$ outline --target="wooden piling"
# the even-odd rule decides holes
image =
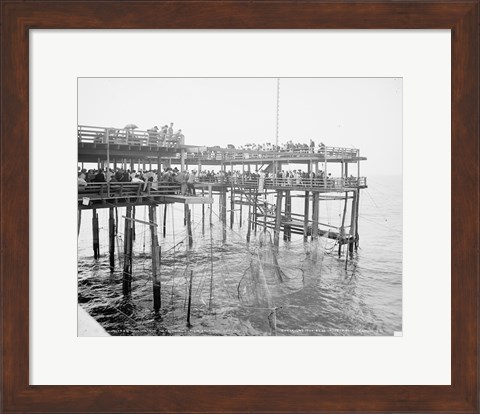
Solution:
[[[248,203],[248,219],[247,238],[247,242],[250,242],[251,228],[252,227],[251,225],[252,217],[251,219],[252,202],[251,189],[249,189]]]
[[[304,242],[307,242],[308,238],[308,232],[309,212],[309,191],[305,191],[304,211],[304,219],[303,238]]]
[[[202,203],[202,235],[206,234],[205,233],[205,203]],[[204,197],[205,193],[205,191],[203,187],[202,188],[202,197]],[[199,164],[200,166],[200,161]]]
[[[274,235],[274,244],[275,246],[279,246],[279,238],[281,223],[281,217],[282,203],[283,191],[279,190],[277,193],[276,215],[276,217]]]
[[[230,196],[230,228],[233,229],[234,219],[235,200],[235,191],[233,186],[231,187]]]
[[[77,212],[77,236],[79,235],[81,224],[81,218],[82,212],[81,214],[81,209],[78,209]]]
[[[227,217],[226,210],[226,206],[227,192],[226,187],[223,187],[222,192],[223,195],[222,200],[222,239],[224,243],[226,240],[226,221]]]
[[[166,236],[166,230],[167,212],[167,204],[165,204],[164,207],[163,224],[163,238],[167,237]]]
[[[358,190],[354,190],[353,193],[352,205],[351,210],[351,214],[350,233],[348,248],[350,255],[353,255],[354,242],[355,230],[356,203]]]
[[[316,240],[318,239],[319,221],[319,192],[313,192],[312,221],[312,240]]]
[[[213,203],[211,203],[209,209],[209,221],[210,227],[212,224],[212,217],[213,207]],[[209,198],[212,199],[213,199],[212,185],[209,185],[208,188],[209,194]]]
[[[355,250],[358,250],[359,240],[358,226],[359,208],[359,200],[360,192],[358,189],[357,192],[356,205],[355,224]]]
[[[254,229],[256,235],[257,230],[258,214],[258,187],[255,192],[254,204],[253,215],[252,229]]]
[[[184,226],[187,225],[187,215],[188,205],[186,204],[184,204]]]
[[[150,204],[149,209],[149,216],[151,236],[152,269],[153,289],[153,293],[154,311],[157,312],[160,310],[161,304],[161,299],[160,272],[160,261],[161,249],[158,243],[157,229],[156,218],[156,206]]]
[[[241,190],[240,193],[240,203],[239,220],[239,226],[241,229],[242,225],[242,220],[243,202],[243,190]]]
[[[100,257],[99,240],[98,216],[98,215],[95,208],[94,210],[93,208],[92,224],[93,238],[93,242],[94,258],[95,260],[99,258]]]
[[[188,240],[188,244],[189,248],[192,248],[193,246],[193,238],[191,222],[191,211],[189,206],[188,205],[184,205],[186,206],[186,216],[187,228]]]
[[[114,211],[113,207],[110,207],[109,210],[109,260],[110,272],[114,272],[115,262],[115,228]]]
[[[136,208],[135,206],[132,206],[132,240],[135,241],[136,239],[136,228],[135,224]]]
[[[192,295],[193,277],[193,271],[190,271],[189,293],[188,301],[187,316],[187,325],[188,327],[192,327],[191,322],[190,324],[191,305]]]
[[[132,274],[132,265],[133,259],[132,255],[133,249],[133,244],[131,227],[132,207],[127,205],[126,210],[125,228],[124,235],[125,240],[124,241],[125,248],[124,249],[124,258],[123,281],[123,294],[128,296],[131,292]]]
[[[290,220],[291,218],[291,194],[290,190],[286,190],[285,193],[285,214],[286,220]],[[291,230],[290,226],[286,225],[284,225],[284,240],[287,241],[291,240]]]
[[[338,250],[338,254],[339,258],[341,256],[341,252],[342,246],[344,243],[346,235],[345,236],[345,231],[344,227],[346,214],[348,201],[348,192],[345,192],[345,201],[342,219],[342,222],[340,230],[340,240]]]

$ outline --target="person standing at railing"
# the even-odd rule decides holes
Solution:
[[[138,173],[132,178],[131,182],[132,184],[137,183],[143,183],[145,182],[141,179],[139,174]]]
[[[147,130],[148,136],[148,144],[152,146],[154,145],[158,145],[159,143],[159,135],[158,130],[159,130],[157,126],[155,126],[152,128]]]
[[[77,179],[78,185],[78,189],[81,190],[85,189],[87,185],[87,181],[79,175]]]
[[[93,181],[96,182],[106,182],[105,176],[103,172],[104,171],[100,169],[96,175]]]
[[[196,173],[194,170],[192,170],[187,179],[187,190],[189,195],[197,196],[196,195],[195,188],[194,183],[195,185]]]
[[[173,136],[173,127],[174,123],[172,122],[171,122],[169,128],[168,126],[167,135],[167,139],[171,140]]]
[[[265,183],[265,173],[262,171],[260,171],[259,174],[259,179],[258,190],[259,192],[263,192]]]

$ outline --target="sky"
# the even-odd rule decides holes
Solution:
[[[277,102],[279,118],[278,127],[278,140],[280,144],[287,141],[309,143],[311,138],[317,144],[322,141],[325,145],[360,149],[360,154],[369,160],[361,162],[361,175],[402,174],[402,78],[279,78],[279,99],[277,100],[277,78],[78,78],[78,125],[121,128],[133,122],[142,130],[174,122],[174,130],[182,129],[186,144],[225,147],[228,143],[237,146],[249,143],[275,143],[277,128]]]

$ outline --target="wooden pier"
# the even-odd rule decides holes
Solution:
[[[222,228],[222,242],[227,240],[227,227],[233,230],[237,211],[238,227],[242,227],[242,221],[247,221],[246,243],[250,242],[258,227],[273,230],[274,245],[279,246],[281,233],[286,243],[298,235],[306,242],[323,237],[337,241],[339,258],[344,253],[346,263],[359,244],[359,231],[358,224],[360,191],[368,187],[366,178],[360,176],[360,162],[367,159],[361,156],[358,149],[330,147],[316,149],[306,148],[295,150],[250,150],[226,148],[193,146],[153,136],[151,131],[131,131],[109,128],[78,126],[78,164],[96,162],[98,169],[117,168],[128,169],[161,170],[174,164],[180,165],[180,172],[192,167],[200,172],[203,166],[219,166],[223,173],[213,181],[207,181],[200,177],[195,184],[198,196],[183,195],[180,183],[164,182],[131,183],[127,182],[92,182],[78,189],[78,232],[81,225],[81,213],[85,210],[93,210],[92,226],[94,258],[99,259],[103,247],[99,245],[98,209],[109,208],[109,239],[110,271],[115,271],[115,235],[120,224],[117,208],[125,206],[124,229],[123,294],[130,295],[132,280],[133,245],[135,240],[135,223],[148,224],[151,235],[151,248],[154,309],[157,313],[161,307],[161,255],[157,233],[159,225],[164,238],[166,233],[168,204],[184,204],[184,224],[186,228],[189,249],[193,248],[193,237],[190,206],[196,204],[202,205],[202,234],[205,234],[205,205],[210,205],[209,218],[211,225],[214,197],[218,196],[218,215]],[[322,204],[338,199],[344,204],[340,225],[334,226],[320,221]],[[309,177],[281,177],[280,170],[288,164],[304,164]],[[253,179],[233,174],[235,166],[241,166],[242,171],[267,171],[271,177],[257,177]],[[135,218],[136,206],[149,206],[149,221],[142,221]],[[339,177],[327,176],[330,164],[336,164],[341,172]],[[303,211],[295,211],[292,201],[295,197],[304,199]],[[156,207],[164,206],[163,223],[156,223]],[[322,178],[311,176],[310,172],[319,170],[322,166]],[[356,167],[356,176],[351,175],[352,165]],[[275,203],[268,202],[268,197],[274,198]],[[229,168],[232,174],[225,173]]]

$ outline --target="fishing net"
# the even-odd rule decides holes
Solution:
[[[257,248],[250,252],[249,266],[245,271],[237,287],[239,301],[245,305],[271,309],[275,308],[283,296],[303,288],[303,269],[299,268],[295,269],[279,263],[279,259],[269,231],[264,231],[260,234]]]

